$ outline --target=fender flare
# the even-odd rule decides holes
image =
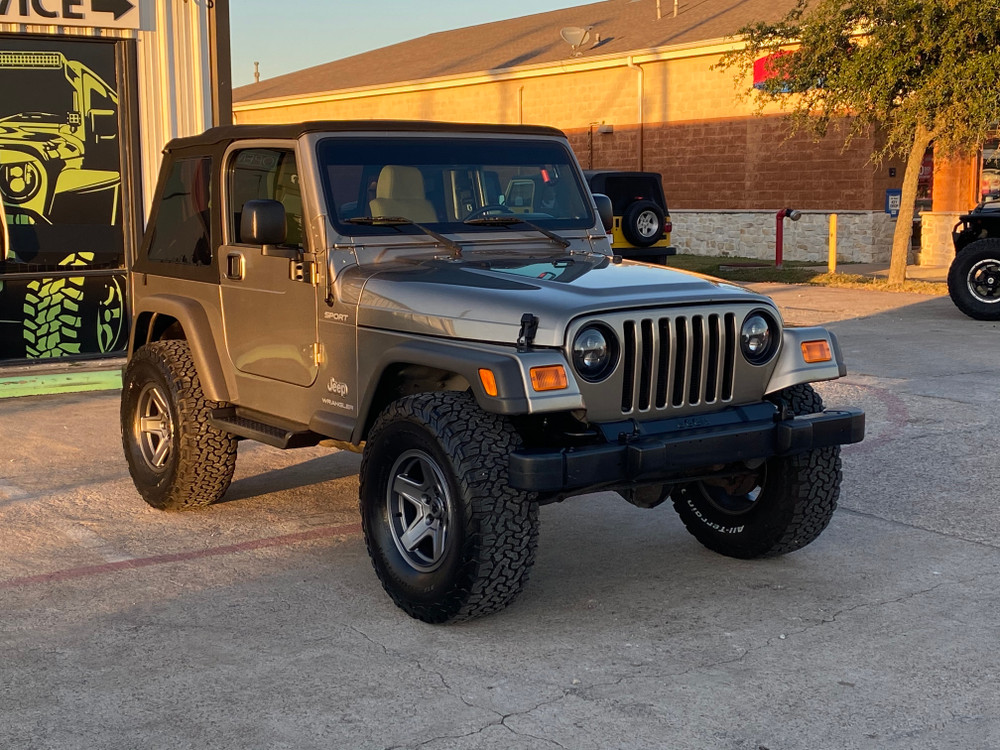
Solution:
[[[143,298],[133,313],[133,321],[145,314],[169,316],[177,320],[183,329],[192,354],[205,396],[211,400],[224,402],[236,400],[237,394],[236,382],[227,377],[219,356],[214,332],[207,312],[199,302],[190,298],[166,294],[158,294]],[[150,326],[143,341],[133,340],[130,351],[148,342]]]
[[[378,359],[373,372],[377,381],[393,365],[419,365],[436,368],[456,373],[466,379],[478,404],[486,411],[503,415],[520,415],[545,412],[566,411],[583,408],[582,396],[567,366],[570,381],[568,389],[547,394],[532,393],[527,386],[530,367],[557,364],[566,365],[565,359],[559,350],[538,350],[524,353],[516,352],[511,348],[510,352],[485,351],[481,348],[427,340],[411,340],[402,342],[385,350]],[[352,442],[361,441],[372,417],[371,411],[377,388],[368,388],[360,407]],[[479,375],[480,368],[492,370],[498,389],[498,397],[486,393]]]
[[[784,329],[782,344],[776,365],[772,372],[765,393],[770,394],[793,385],[836,379],[847,375],[847,370],[837,338],[833,333],[822,327],[789,327]],[[802,342],[826,340],[830,347],[832,359],[826,362],[808,363],[804,360],[801,347]]]

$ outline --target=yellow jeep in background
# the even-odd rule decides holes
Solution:
[[[584,174],[592,192],[606,195],[611,199],[614,217],[612,233],[612,249],[616,254],[628,259],[663,264],[667,256],[676,254],[676,249],[670,244],[672,227],[662,186],[662,179],[660,173],[611,170],[585,170]]]

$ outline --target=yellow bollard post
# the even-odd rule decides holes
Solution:
[[[828,264],[828,271],[831,275],[836,273],[837,255],[837,213],[831,213],[829,219],[829,241]]]

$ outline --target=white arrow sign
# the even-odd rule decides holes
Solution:
[[[0,22],[27,24],[140,29],[139,0],[0,0]]]

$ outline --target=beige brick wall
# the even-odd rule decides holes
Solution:
[[[870,164],[872,138],[857,138],[845,149],[843,126],[817,143],[803,134],[790,138],[786,121],[773,109],[768,117],[753,117],[753,101],[739,101],[731,72],[712,69],[718,56],[696,56],[642,63],[644,84],[641,168],[661,173],[670,210],[732,210],[772,212],[784,207],[821,212],[861,212],[870,218],[856,220],[872,228],[857,234],[858,252],[851,250],[847,257],[889,257],[882,224],[885,188],[902,186],[902,163]],[[283,122],[317,119],[414,119],[471,122],[548,124],[565,131],[583,167],[639,169],[638,73],[622,60],[618,67],[557,73],[542,71],[527,77],[462,85],[461,81],[436,83],[388,93],[379,92],[332,101],[235,112],[237,122]],[[599,134],[597,124],[612,125],[613,133]],[[888,177],[889,167],[896,167],[896,177]]]
[[[783,117],[752,117],[753,102],[739,100],[731,72],[712,69],[718,58],[704,55],[643,63],[643,169],[663,173],[670,207],[767,209],[788,206],[802,209],[877,210],[883,206],[885,188],[901,184],[902,169],[894,181],[885,177],[889,164],[879,169],[868,163],[872,140],[856,139],[848,149],[843,149],[843,132],[838,129],[818,144],[803,135],[790,139]],[[460,85],[460,81],[433,89],[380,93],[325,102],[235,112],[237,122],[283,122],[314,119],[416,119],[449,121],[546,124],[565,130],[584,167],[639,169],[638,73],[623,61],[616,67]],[[597,124],[613,125],[613,134],[598,134]]]
[[[922,212],[921,217],[921,243],[918,261],[919,265],[934,266],[949,266],[955,255],[952,231],[960,216],[964,211],[945,211],[941,212]]]

